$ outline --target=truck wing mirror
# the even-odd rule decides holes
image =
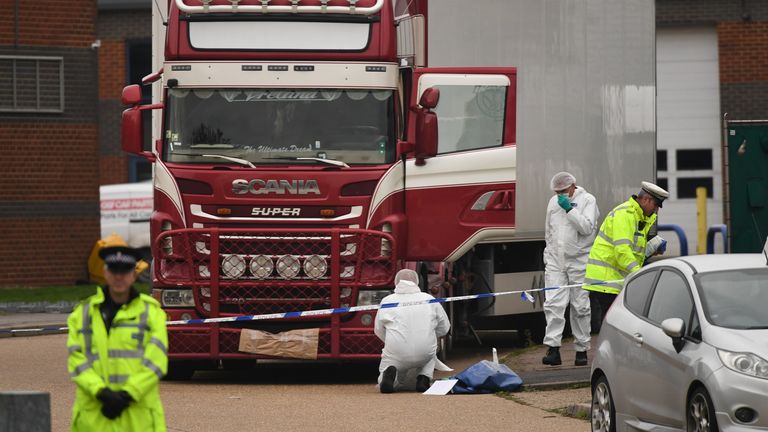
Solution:
[[[130,106],[134,106],[140,103],[142,96],[140,85],[134,84],[133,85],[129,85],[123,88],[121,97],[121,101],[123,105]]]
[[[415,149],[416,165],[425,165],[425,159],[435,156],[437,154],[438,134],[438,123],[437,114],[431,110],[436,107],[439,100],[439,89],[431,87],[425,90],[420,98],[419,107],[416,108],[416,136]]]
[[[122,116],[122,149],[128,153],[142,156],[153,162],[156,156],[150,151],[144,151],[144,135],[143,112],[149,110],[160,109],[164,106],[161,104],[153,104],[149,105],[135,105],[123,111]]]
[[[420,98],[419,105],[423,108],[429,110],[433,109],[438,105],[440,93],[438,89],[434,87],[430,87],[425,89]]]

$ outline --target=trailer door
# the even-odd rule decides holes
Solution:
[[[413,159],[407,160],[405,178],[408,231],[406,254],[408,260],[456,260],[475,244],[509,241],[514,233],[516,164],[515,130],[516,72],[514,68],[426,68],[416,70],[413,101],[418,101],[426,88],[434,87],[440,90],[440,99],[434,111],[438,119],[438,144],[437,155],[427,159],[424,165],[416,165]],[[415,124],[409,123],[409,139],[415,138]]]

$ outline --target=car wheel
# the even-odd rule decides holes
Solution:
[[[596,382],[592,391],[591,416],[591,426],[593,432],[616,432],[615,416],[615,407],[613,401],[611,389],[605,376],[601,376]]]
[[[715,414],[715,410],[711,399],[707,391],[702,387],[698,387],[691,395],[688,401],[687,408],[687,431],[692,432],[707,432],[719,430]]]

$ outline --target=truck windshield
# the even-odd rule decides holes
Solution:
[[[176,163],[234,163],[225,158],[236,158],[256,164],[318,164],[324,159],[339,161],[351,165],[364,165],[390,163],[395,159],[395,125],[394,92],[389,90],[333,89],[230,89],[169,89],[166,101],[166,128],[164,134],[164,160]],[[211,157],[203,155],[216,155],[221,157]]]

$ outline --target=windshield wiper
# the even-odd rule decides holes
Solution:
[[[218,158],[226,160],[244,165],[253,168],[257,168],[249,161],[244,159],[226,156],[221,155],[209,154],[203,154],[202,157],[205,157]]]
[[[282,160],[288,160],[297,161],[308,160],[320,162],[335,166],[344,167],[349,168],[349,165],[342,161],[331,159],[327,159],[316,157],[269,157],[263,159]]]

